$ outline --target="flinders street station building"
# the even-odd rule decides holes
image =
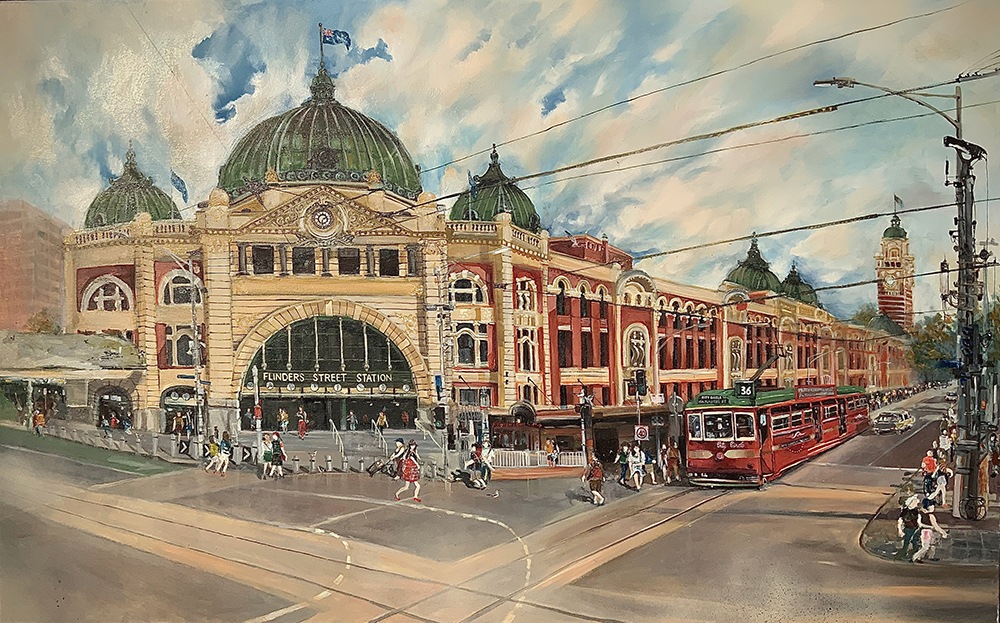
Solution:
[[[90,203],[84,226],[65,237],[66,333],[113,335],[133,344],[138,362],[129,371],[82,380],[64,379],[70,416],[96,423],[103,410],[128,410],[136,428],[164,430],[175,413],[195,411],[200,384],[208,429],[246,427],[245,413],[259,402],[266,426],[274,427],[279,408],[293,415],[302,405],[316,428],[346,428],[352,412],[359,423],[384,410],[392,427],[417,420],[459,431],[488,425],[496,444],[513,447],[535,446],[541,426],[579,445],[579,394],[594,395],[595,439],[599,448],[632,436],[638,398],[643,417],[667,414],[665,400],[676,394],[687,402],[703,390],[723,388],[752,375],[779,349],[783,355],[759,377],[765,387],[848,384],[876,390],[909,383],[904,330],[884,315],[866,327],[838,320],[821,307],[814,291],[793,269],[783,280],[770,271],[755,242],[722,284],[704,287],[675,283],[634,268],[632,256],[603,239],[587,235],[552,237],[542,227],[533,202],[504,173],[495,148],[472,187],[448,210],[421,186],[420,171],[393,130],[337,101],[333,80],[321,66],[303,105],[261,122],[240,140],[219,170],[218,185],[188,220],[139,168],[140,155],[129,150],[122,174]],[[636,397],[636,378],[649,392]]]

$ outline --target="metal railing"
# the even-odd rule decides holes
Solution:
[[[337,447],[340,451],[342,456],[344,455],[344,442],[339,430],[337,428],[332,418],[330,424],[331,432],[333,440]]]
[[[536,450],[524,450],[494,449],[491,464],[497,468],[517,468],[553,466],[564,467],[584,467],[584,457],[583,452],[559,452],[555,457],[554,465],[550,464],[547,453]]]
[[[376,422],[372,422],[371,427],[371,432],[375,438],[377,447],[383,452],[384,456],[389,456],[388,444],[383,434],[378,428]]]

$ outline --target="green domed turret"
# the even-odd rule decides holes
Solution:
[[[907,238],[907,233],[901,226],[900,218],[894,214],[892,218],[890,227],[884,230],[883,238],[890,238],[903,239]]]
[[[769,270],[769,264],[762,257],[759,250],[756,237],[754,237],[745,260],[740,261],[737,267],[732,270],[726,277],[726,281],[742,286],[751,291],[761,291],[766,290],[776,292],[781,292],[781,282],[774,273]]]
[[[781,293],[800,301],[815,306],[819,306],[818,298],[812,286],[803,280],[797,271],[795,264],[793,263],[789,273],[781,284]]]
[[[260,123],[241,139],[219,172],[219,186],[235,198],[245,193],[238,192],[250,181],[263,182],[268,169],[274,169],[281,181],[324,182],[348,181],[363,182],[371,170],[378,173],[386,190],[414,200],[421,192],[420,174],[404,146],[392,132],[380,123],[339,103],[335,98],[335,85],[322,64],[310,87],[312,97],[298,107]]]
[[[509,178],[501,170],[495,144],[491,156],[491,163],[483,176],[474,176],[475,192],[471,188],[461,194],[453,206],[450,215],[450,220],[485,220],[492,221],[499,212],[511,212],[512,223],[516,226],[536,233],[540,227],[540,220],[531,199]]]
[[[138,213],[148,212],[154,220],[180,219],[181,215],[173,200],[165,193],[154,185],[151,179],[143,174],[137,167],[134,150],[130,146],[126,154],[126,160],[122,175],[111,181],[110,186],[99,193],[92,202],[88,209],[85,220],[85,228],[92,228],[121,223],[131,222]]]

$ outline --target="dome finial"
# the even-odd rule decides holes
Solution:
[[[137,169],[136,156],[135,152],[133,148],[133,144],[132,140],[129,140],[129,146],[126,155],[125,169]]]
[[[325,68],[325,64],[321,61],[317,74],[311,82],[310,89],[312,96],[310,101],[316,102],[335,101],[335,85],[333,80]]]
[[[498,164],[498,153],[496,147],[498,146],[494,143],[492,146],[492,151],[490,156],[492,165],[493,164]]]

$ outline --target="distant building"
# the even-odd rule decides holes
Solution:
[[[913,290],[914,258],[909,252],[909,243],[906,230],[902,228],[898,215],[894,215],[888,228],[884,230],[879,254],[875,256],[876,264],[876,275],[880,281],[878,285],[878,305],[879,311],[905,330],[913,328]]]
[[[61,314],[63,307],[65,279],[63,264],[63,237],[70,229],[68,225],[22,200],[10,200],[0,204],[0,231],[2,235],[0,252],[0,330],[24,330],[28,319],[37,313],[44,312],[53,321],[62,325]]]

